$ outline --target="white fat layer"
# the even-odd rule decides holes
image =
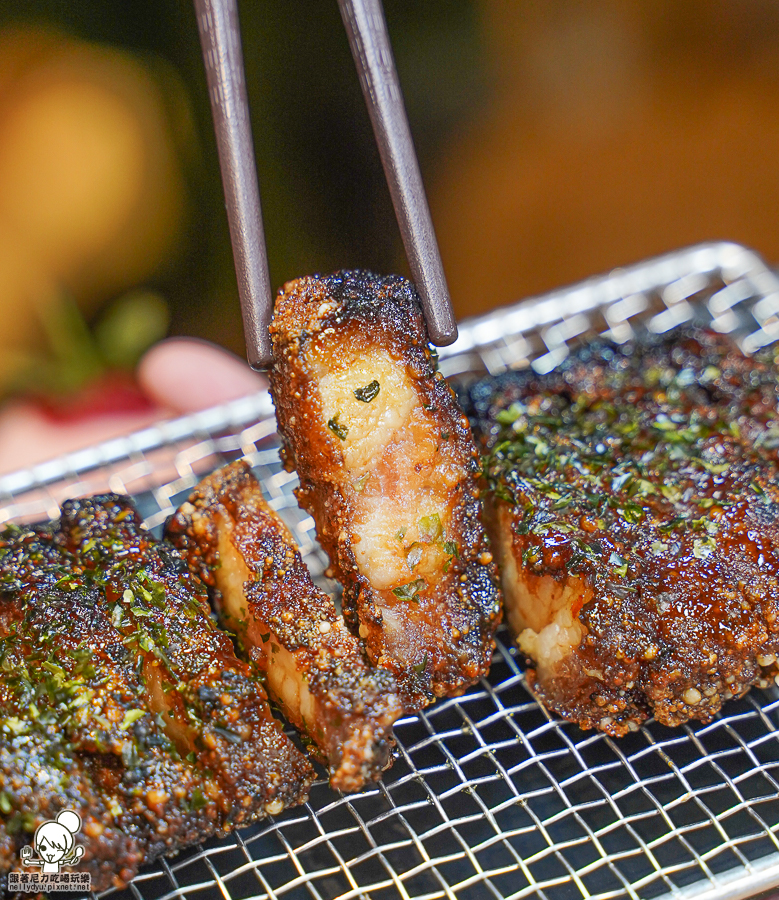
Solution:
[[[185,755],[194,749],[195,735],[188,723],[178,715],[163,684],[162,668],[147,660],[143,670],[148,702],[151,710],[161,715],[164,725],[165,732],[174,743],[181,754]]]
[[[297,721],[313,728],[316,718],[316,702],[296,667],[294,655],[281,645],[276,635],[268,628],[267,624],[250,613],[243,585],[253,580],[252,574],[231,540],[233,527],[232,520],[226,516],[220,516],[218,549],[220,564],[215,571],[217,587],[222,596],[223,611],[231,620],[231,624],[250,646],[262,652],[267,664],[266,675],[268,690],[275,700],[284,706],[287,713]]]
[[[536,663],[538,674],[541,680],[551,675],[558,664],[580,643],[587,631],[574,614],[591,598],[592,592],[583,579],[570,576],[564,580],[557,580],[551,575],[539,576],[525,570],[517,561],[511,526],[512,512],[505,504],[499,507],[500,539],[496,542],[507,618],[521,650]]]
[[[461,469],[442,459],[440,425],[423,408],[415,386],[403,362],[394,359],[387,351],[376,348],[367,353],[337,357],[332,351],[324,353],[317,372],[324,422],[334,422],[345,431],[343,439],[337,442],[354,493],[351,499],[354,513],[351,529],[357,567],[376,591],[386,591],[437,575],[446,558],[442,544],[451,515],[451,492],[462,477]],[[392,626],[393,617],[384,615],[384,634],[389,646],[403,641]],[[379,392],[369,403],[358,399],[354,392],[364,388],[378,381]],[[432,522],[440,523],[440,533],[434,539],[425,529]]]
[[[337,424],[346,430],[346,437],[340,443],[347,469],[357,477],[372,469],[376,458],[410,417],[418,401],[417,393],[409,382],[404,370],[386,351],[377,349],[369,355],[359,356],[333,371],[332,362],[318,376],[323,413],[326,423],[337,417]],[[379,393],[368,402],[357,399],[354,392],[370,385],[375,381],[379,383]]]
[[[441,549],[433,544],[425,544],[419,541],[419,521],[437,515],[441,518],[441,507],[428,497],[423,498],[421,503],[415,503],[419,498],[406,496],[390,500],[386,498],[370,496],[363,499],[360,505],[359,517],[354,529],[356,540],[353,548],[360,571],[368,576],[375,590],[388,590],[406,584],[433,572],[444,559]],[[414,564],[417,549],[423,556]]]

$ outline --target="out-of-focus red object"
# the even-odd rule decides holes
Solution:
[[[13,401],[0,410],[0,474],[31,466],[150,425],[163,419],[192,412],[235,399],[263,389],[267,383],[264,377],[252,371],[246,362],[213,345],[191,339],[170,339],[153,346],[140,362],[135,378],[111,376],[98,381],[60,408],[53,407],[50,401]]]
[[[134,415],[148,413],[155,409],[155,404],[140,388],[132,374],[123,372],[109,372],[96,381],[89,384],[76,393],[56,400],[49,398],[38,400],[37,405],[43,415],[54,424],[76,423],[89,419],[120,415]]]

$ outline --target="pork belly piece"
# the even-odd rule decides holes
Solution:
[[[329,596],[315,586],[288,529],[266,503],[256,479],[247,465],[238,461],[205,478],[170,521],[166,532],[173,543],[182,549],[192,567],[211,588],[222,624],[234,633],[264,674],[270,697],[305,737],[316,758],[328,767],[332,787],[353,792],[379,777],[391,763],[392,724],[404,711],[392,673],[368,666],[361,643],[349,632]]]
[[[296,497],[316,522],[318,538],[331,559],[331,572],[344,586],[343,606],[347,624],[365,640],[371,662],[396,674],[407,708],[415,711],[438,697],[459,694],[488,670],[500,608],[495,571],[483,528],[477,483],[478,461],[468,422],[443,377],[436,371],[416,293],[410,283],[399,277],[382,278],[363,272],[344,272],[326,277],[303,278],[287,284],[278,297],[271,330],[274,363],[270,376],[286,467],[297,470],[301,484]]]
[[[743,694],[753,684],[765,687],[776,673],[779,648],[779,491],[776,483],[779,436],[777,366],[769,352],[747,360],[722,336],[701,331],[617,347],[601,341],[583,348],[551,374],[510,373],[480,381],[469,389],[471,418],[484,447],[490,528],[502,575],[508,621],[531,664],[529,682],[545,705],[583,726],[620,736],[652,714],[661,723],[673,726],[691,719],[710,720],[726,699]]]
[[[7,528],[0,536],[0,795],[0,867],[4,873],[18,864],[19,847],[30,843],[34,828],[66,807],[77,811],[84,825],[76,840],[86,848],[78,870],[91,872],[93,890],[127,884],[142,863],[304,800],[315,773],[272,716],[258,672],[236,658],[229,638],[211,622],[204,585],[192,576],[176,550],[151,538],[127,499],[110,495],[65,503],[59,523],[33,528]]]

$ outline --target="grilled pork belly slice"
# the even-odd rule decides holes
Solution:
[[[176,549],[153,539],[126,498],[109,495],[64,504],[60,522],[38,527],[8,528],[0,535],[0,792],[0,865],[6,870],[17,864],[19,847],[30,843],[33,829],[65,808],[74,809],[84,822],[79,840],[86,848],[78,870],[90,872],[95,891],[130,881],[141,864],[305,799],[315,773],[273,718],[258,673],[236,658],[229,637],[215,628],[210,617],[204,585],[192,576]]]
[[[286,466],[300,475],[299,502],[315,520],[319,540],[330,557],[332,574],[344,585],[344,614],[350,627],[365,640],[371,662],[396,674],[407,709],[419,709],[437,697],[459,694],[488,670],[500,608],[495,571],[482,524],[477,476],[478,461],[469,426],[445,380],[435,369],[418,300],[412,285],[400,277],[381,278],[362,272],[345,272],[330,276],[305,278],[289,283],[279,295],[271,328],[274,364],[270,377]]]
[[[184,552],[194,570],[211,586],[222,623],[235,634],[265,675],[268,692],[287,717],[306,737],[317,758],[328,767],[332,787],[353,792],[376,778],[391,764],[392,724],[404,712],[392,673],[367,665],[361,644],[348,630],[330,598],[314,585],[290,533],[264,500],[258,482],[245,463],[237,462],[216,472],[199,485],[168,524],[167,535]]]
[[[652,714],[662,724],[675,725],[691,719],[710,720],[726,699],[743,694],[753,683],[765,687],[776,673],[779,648],[779,489],[776,484],[779,431],[777,365],[769,351],[747,360],[723,337],[702,331],[618,347],[602,341],[585,347],[544,377],[528,371],[484,379],[469,389],[466,403],[486,455],[484,466],[489,489],[488,520],[502,575],[508,619],[521,649],[532,662],[527,676],[541,701],[578,724],[620,736]]]

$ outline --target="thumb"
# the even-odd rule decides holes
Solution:
[[[171,338],[158,343],[145,354],[138,366],[137,379],[142,390],[153,402],[179,413],[192,412],[258,392],[267,386],[267,379],[253,371],[244,360],[211,343],[189,338]]]

